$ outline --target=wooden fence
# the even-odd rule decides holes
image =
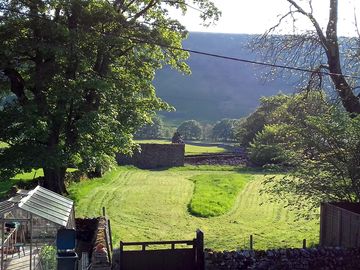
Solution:
[[[360,203],[322,203],[321,206],[320,229],[320,246],[328,246],[349,247],[347,248],[356,247],[360,247]]]
[[[202,232],[199,229],[196,233],[196,238],[192,240],[168,241],[146,242],[120,242],[120,270],[166,270],[170,269],[175,270],[204,270],[204,237]],[[169,249],[146,249],[150,246],[169,245]],[[140,246],[142,250],[124,250],[124,248],[131,246]],[[175,245],[187,246],[191,246],[191,248],[178,247]]]

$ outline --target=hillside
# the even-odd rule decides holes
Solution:
[[[172,121],[190,119],[194,119],[204,121],[214,121],[224,118],[239,118],[248,114],[256,108],[260,97],[272,95],[281,91],[286,93],[294,91],[294,87],[288,82],[288,78],[280,79],[265,83],[261,78],[261,73],[265,70],[253,65],[203,56],[201,55],[191,54],[188,63],[192,71],[190,76],[180,74],[176,71],[169,68],[165,68],[157,73],[154,83],[156,87],[158,95],[176,108],[176,112],[166,113],[162,113],[167,119]],[[248,42],[254,37],[250,35],[222,34],[204,33],[191,33],[188,39],[183,42],[183,47],[185,48],[240,58],[253,60],[257,58],[255,53],[251,52],[247,47]]]

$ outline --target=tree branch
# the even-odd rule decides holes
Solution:
[[[293,0],[287,0],[290,4],[296,8],[298,12],[306,16],[311,22],[315,28],[316,31],[325,50],[327,50],[327,41],[325,36],[319,24],[312,14],[307,12],[302,8]]]

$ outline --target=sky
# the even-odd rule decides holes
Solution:
[[[232,33],[257,34],[263,33],[270,27],[277,23],[280,14],[285,14],[289,9],[289,3],[285,0],[212,0],[215,4],[222,12],[222,16],[216,24],[206,28],[202,26],[199,17],[199,12],[190,8],[186,16],[182,16],[179,12],[172,11],[172,16],[175,17],[185,25],[189,31],[202,32]],[[360,0],[339,0],[339,14],[338,31],[341,36],[352,36],[356,34],[355,29],[355,18],[354,14],[356,14],[360,29]],[[313,0],[313,5],[314,15],[318,20],[321,26],[325,29],[328,16],[329,4],[329,0]],[[312,28],[309,22],[299,17],[297,23],[300,31]],[[285,34],[292,31],[291,23],[288,20],[285,24],[281,33]],[[305,10],[309,11],[308,0],[296,0]]]

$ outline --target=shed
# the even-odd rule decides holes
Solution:
[[[320,246],[331,246],[351,248],[356,248],[360,247],[360,203],[336,202],[329,203],[321,203],[320,230]]]
[[[4,254],[12,254],[14,251],[14,244],[19,241],[24,243],[28,243],[30,247],[30,270],[32,269],[33,252],[33,248],[39,249],[44,243],[50,244],[55,242],[57,230],[61,228],[75,229],[75,223],[74,205],[72,200],[39,186],[34,189],[29,191],[25,190],[19,190],[16,196],[0,203],[0,209],[2,232],[1,238],[3,245],[1,252],[1,269],[4,269]]]

